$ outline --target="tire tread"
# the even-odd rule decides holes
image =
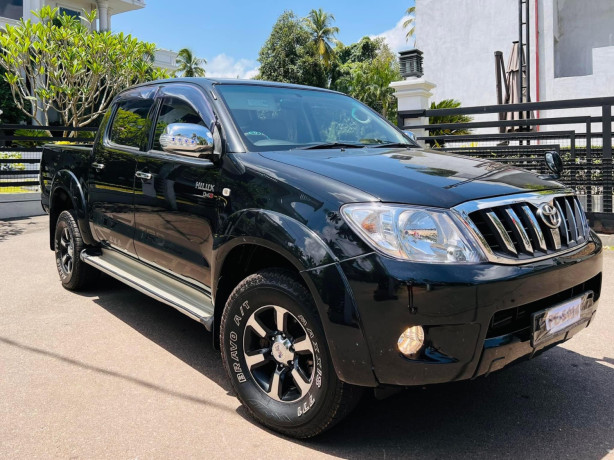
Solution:
[[[243,401],[235,387],[235,392],[250,414],[262,424],[280,433],[297,438],[303,439],[313,437],[331,428],[338,423],[354,409],[359,402],[363,393],[363,388],[342,382],[334,374],[334,398],[324,416],[317,417],[304,426],[300,426],[296,428],[287,428],[275,426],[257,414]],[[247,290],[265,285],[270,288],[277,288],[301,301],[304,306],[309,308],[312,318],[319,322],[319,315],[308,291],[291,273],[283,269],[265,269],[248,276],[235,287],[228,299],[221,320],[220,337],[224,337],[224,331],[229,312],[228,306]],[[228,370],[228,365],[224,351],[222,357],[224,367]],[[235,381],[231,378],[231,383],[235,386]]]
[[[73,235],[74,245],[73,268],[70,280],[66,283],[62,280],[62,286],[69,290],[76,291],[84,289],[93,285],[100,275],[99,271],[93,267],[84,263],[80,258],[80,252],[87,247],[82,238],[77,222],[76,213],[71,209],[62,211],[58,217],[58,222],[63,219],[71,228]]]

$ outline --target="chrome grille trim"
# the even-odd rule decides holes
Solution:
[[[569,245],[571,241],[570,236],[570,231],[567,224],[567,220],[559,203],[558,202],[554,202],[554,204],[556,208],[561,216],[561,223],[559,227],[563,229],[564,231],[564,235],[566,242],[567,245]]]
[[[529,237],[519,217],[516,213],[512,208],[507,208],[506,211],[518,240],[522,245],[525,252],[530,254],[534,253],[532,245]]]
[[[579,241],[586,241],[586,233],[588,226],[585,213],[582,210],[578,201],[579,200],[574,200],[574,213],[576,217],[576,221],[580,222],[582,226],[583,232],[579,237]]]
[[[495,231],[497,232],[500,239],[503,243],[508,251],[515,255],[518,254],[511,239],[509,235],[502,222],[494,212],[491,211],[486,213],[486,215],[490,220],[493,225]]]
[[[477,242],[490,262],[512,265],[528,263],[555,257],[580,248],[589,242],[589,230],[585,215],[578,200],[571,189],[556,191],[533,192],[486,199],[463,203],[451,208]],[[561,215],[561,225],[554,229],[548,228],[537,214],[538,207],[546,202],[554,207]]]
[[[565,205],[566,211],[565,215],[567,215],[569,220],[570,234],[573,238],[573,241],[577,243],[579,238],[579,233],[576,220],[574,214],[574,212],[571,207],[568,200],[565,200]]]
[[[538,243],[538,249],[545,252],[547,249],[546,243],[544,235],[536,218],[534,214],[526,204],[521,206],[522,209],[530,224],[529,228],[530,232],[534,234],[534,239],[536,239]]]

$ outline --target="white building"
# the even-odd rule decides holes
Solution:
[[[92,12],[97,9],[97,22],[94,26],[97,30],[102,31],[112,30],[112,16],[130,11],[138,10],[146,7],[145,0],[62,0],[58,1],[46,0],[0,0],[0,28],[7,24],[16,25],[20,18],[36,20],[32,12],[38,10],[47,5],[59,8],[61,13],[79,16],[82,11]],[[155,56],[155,64],[159,67],[174,71],[176,67],[175,59],[178,53],[168,50],[158,49]]]
[[[497,104],[496,93],[494,51],[502,51],[507,65],[513,41],[519,40],[519,0],[416,0],[416,47],[424,52],[424,78],[436,84],[432,100],[457,99],[465,106],[492,105]],[[614,96],[614,0],[530,0],[530,17],[531,101],[543,101]],[[560,110],[548,113],[542,112],[539,116],[600,115],[600,108]],[[474,120],[493,120],[497,116],[475,115]],[[547,129],[564,129],[560,126]]]

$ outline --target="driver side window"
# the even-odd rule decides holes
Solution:
[[[187,123],[196,124],[207,127],[205,122],[191,105],[185,101],[176,97],[166,97],[163,100],[157,121],[153,141],[152,149],[162,151],[159,138],[169,124],[178,123]]]

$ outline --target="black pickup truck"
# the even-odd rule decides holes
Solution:
[[[593,320],[600,294],[602,278],[602,244],[591,230],[577,197],[553,178],[497,163],[422,149],[409,136],[354,99],[332,91],[286,84],[235,80],[179,79],[143,84],[120,93],[105,116],[92,147],[52,146],[44,149],[41,165],[42,204],[50,217],[50,240],[61,281],[68,290],[86,288],[102,271],[202,322],[221,351],[224,366],[239,398],[257,420],[275,430],[296,437],[311,437],[334,425],[354,407],[365,387],[379,390],[475,378],[497,370],[520,358],[531,357],[573,336]]]

